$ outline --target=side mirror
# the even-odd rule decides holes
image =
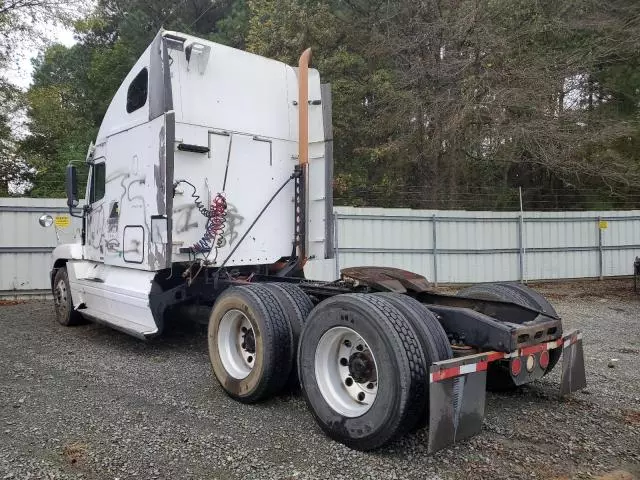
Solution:
[[[78,197],[77,168],[72,165],[68,165],[66,169],[66,177],[65,184],[67,199],[67,204],[70,209],[77,207],[79,203]]]

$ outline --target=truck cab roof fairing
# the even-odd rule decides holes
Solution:
[[[155,37],[153,41],[136,62],[125,78],[115,94],[105,114],[97,136],[97,145],[107,137],[117,133],[137,126],[154,119],[173,108],[169,67],[169,55],[162,29]],[[140,108],[127,113],[127,98],[131,84],[146,67],[148,72],[147,79],[147,100]]]

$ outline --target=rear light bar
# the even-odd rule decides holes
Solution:
[[[525,357],[534,356],[534,367],[535,365],[535,354],[540,353],[540,366],[545,369],[549,362],[549,355],[547,351],[561,347],[566,348],[582,339],[582,332],[573,332],[565,336],[556,340],[522,348],[509,353],[497,352],[493,351],[455,358],[447,361],[437,362],[439,368],[434,372],[430,373],[430,383],[438,382],[446,379],[481,371],[486,371],[489,363],[500,360],[511,359],[511,373],[516,377],[522,369],[522,362],[519,357]]]

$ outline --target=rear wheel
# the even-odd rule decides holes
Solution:
[[[313,308],[313,304],[308,296],[296,285],[284,283],[265,283],[259,285],[266,289],[274,295],[278,300],[289,324],[291,329],[294,349],[294,360],[288,382],[289,387],[295,387],[299,386],[296,364],[295,363],[295,353],[297,349],[300,334],[308,316]]]
[[[409,296],[397,293],[386,292],[375,295],[385,298],[399,310],[409,322],[416,333],[424,354],[426,373],[428,374],[431,363],[452,358],[453,354],[448,338],[444,330],[433,313],[417,300]],[[422,428],[428,423],[429,413],[428,407],[430,402],[426,401],[426,406],[420,419],[416,425],[417,428]]]
[[[557,316],[555,309],[542,295],[523,285],[511,283],[499,283],[497,284],[480,284],[465,288],[457,293],[458,296],[487,300],[494,300],[511,302]],[[495,391],[508,390],[516,388],[509,369],[508,362],[493,362],[489,367],[487,375],[487,389]],[[549,363],[545,371],[545,375],[550,372],[557,363],[561,354],[561,348],[549,350]]]
[[[57,321],[64,326],[71,326],[78,325],[84,322],[83,317],[74,309],[67,270],[65,266],[57,269],[53,283],[53,290],[55,313]]]
[[[354,449],[367,450],[377,448],[413,428],[423,413],[426,402],[426,385],[425,358],[416,332],[400,311],[386,298],[373,295],[347,294],[333,297],[319,304],[311,313],[301,336],[298,354],[298,370],[304,396],[320,427],[332,438]]]
[[[282,389],[291,371],[294,351],[291,329],[278,300],[267,288],[256,285],[244,287],[232,287],[224,291],[217,299],[211,314],[208,330],[208,346],[213,372],[223,388],[234,399],[247,403],[253,403],[269,397]]]

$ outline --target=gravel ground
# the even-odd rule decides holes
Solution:
[[[359,478],[493,478],[592,478],[631,479],[640,477],[640,299],[629,292],[629,280],[612,286],[611,282],[587,284],[576,287],[547,285],[540,288],[551,296],[567,328],[579,327],[583,330],[588,389],[565,400],[556,398],[560,372],[511,394],[488,394],[484,426],[482,434],[429,457],[426,452],[426,431],[420,431],[374,453],[355,452],[326,438],[315,424],[300,395],[285,395],[255,406],[238,404],[225,395],[213,378],[208,361],[205,334],[195,326],[173,331],[163,338],[145,343],[94,323],[69,329],[56,324],[49,301],[0,306],[0,479],[253,478]],[[608,368],[611,358],[619,359],[614,368]]]

